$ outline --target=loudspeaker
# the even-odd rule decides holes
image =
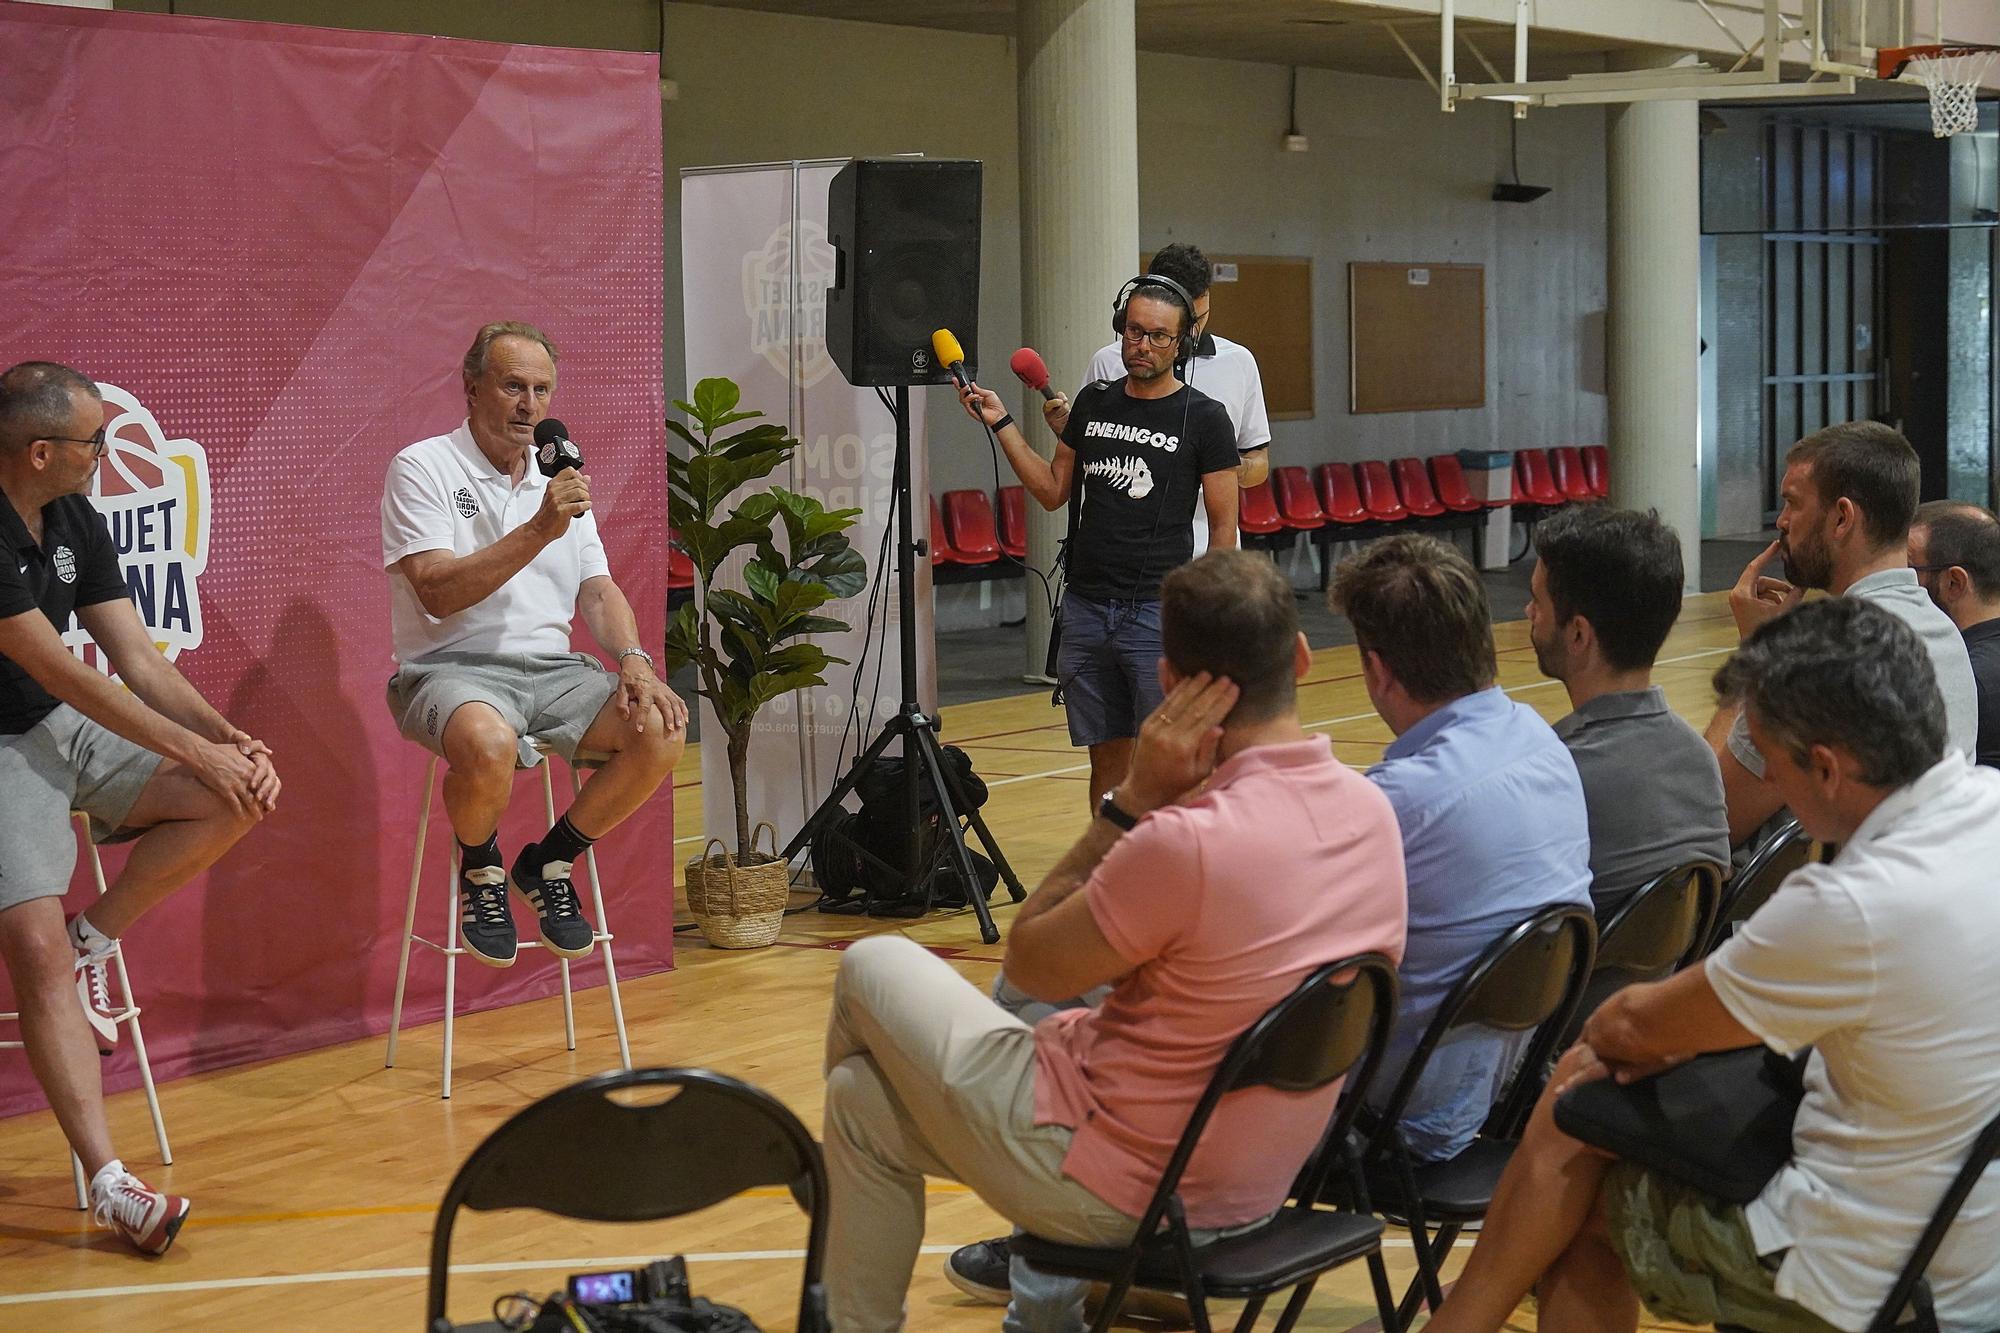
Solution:
[[[835,252],[835,275],[826,300],[826,342],[830,356],[850,383],[859,386],[896,386],[947,383],[950,377],[932,352],[931,333],[948,328],[965,348],[967,374],[976,374],[980,246],[981,162],[912,158],[853,159],[836,174],[828,190],[828,238]]]

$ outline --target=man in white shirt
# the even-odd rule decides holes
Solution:
[[[1539,1293],[1538,1327],[1546,1331],[1635,1329],[1641,1300],[1663,1322],[1739,1324],[1784,1333],[1866,1329],[1979,1132],[2000,1110],[2000,1015],[1980,999],[2000,991],[2000,900],[1991,891],[1992,866],[2000,859],[2000,774],[1972,765],[1946,739],[1945,711],[1923,643],[1896,615],[1859,598],[1810,603],[1760,628],[1715,677],[1719,694],[1742,705],[1774,786],[1811,836],[1841,846],[1832,863],[1802,866],[1713,956],[1666,981],[1625,988],[1596,1012],[1558,1070],[1499,1186],[1485,1229],[1431,1333],[1498,1330],[1531,1288]],[[1553,1103],[1569,1085],[1607,1075],[1630,1082],[1700,1053],[1760,1044],[1787,1056],[1809,1047],[1790,1157],[1748,1205],[1738,1207],[1571,1139],[1555,1127]],[[1975,1186],[1926,1271],[1941,1328],[1989,1328],[2000,1301],[2000,1180]]]
[[[556,382],[556,350],[546,335],[526,324],[503,322],[481,328],[460,367],[469,416],[455,431],[407,446],[391,461],[382,505],[383,561],[391,579],[396,673],[388,684],[388,702],[404,735],[446,758],[444,801],[459,844],[462,939],[474,958],[493,966],[509,966],[516,957],[517,937],[506,897],[509,880],[537,912],[543,944],[567,959],[588,955],[595,939],[569,878],[572,861],[639,807],[671,772],[683,749],[687,714],[684,703],[657,677],[628,601],[612,579],[591,509],[588,475],[567,467],[548,479],[530,463],[535,427],[547,413]],[[564,816],[506,870],[496,833],[511,794],[515,765],[537,762],[530,738],[573,761],[579,753],[609,756]],[[578,612],[618,669],[608,673],[594,655],[570,652],[570,622]]]
[[[1189,243],[1173,243],[1158,251],[1146,271],[1173,279],[1193,298],[1195,350],[1179,372],[1182,380],[1223,405],[1234,428],[1239,461],[1238,482],[1240,489],[1252,488],[1268,478],[1271,432],[1257,362],[1248,348],[1207,331],[1211,307],[1211,264],[1200,249]],[[1091,361],[1088,382],[1115,380],[1126,373],[1120,342],[1115,341],[1100,348]],[[1044,404],[1044,412],[1052,428],[1060,437],[1067,422],[1070,400],[1060,395]],[[1194,555],[1198,557],[1209,548],[1206,512],[1196,507]]]
[[[1909,565],[1906,540],[1918,505],[1919,463],[1912,446],[1890,426],[1864,421],[1829,426],[1796,442],[1786,454],[1777,527],[1781,536],[1749,563],[1728,597],[1741,637],[1797,606],[1807,590],[1871,601],[1911,626],[1925,647],[1944,704],[1949,746],[1970,756],[1974,752],[1978,723],[1977,696],[1968,650],[1954,623],[1932,604]],[[1719,708],[1705,733],[1720,762],[1732,846],[1742,846],[1784,807],[1773,783],[1766,780],[1764,759],[1736,709]],[[1774,555],[1782,558],[1785,580],[1759,574]]]

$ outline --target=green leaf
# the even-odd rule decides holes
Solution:
[[[700,652],[698,636],[697,609],[692,601],[680,605],[669,619],[666,634],[666,666],[669,673],[698,658]]]
[[[844,632],[850,628],[847,623],[836,618],[823,616],[805,616],[788,626],[786,632],[787,636],[798,636]]]
[[[699,453],[704,450],[704,444],[680,422],[669,417],[666,421],[667,428],[686,443],[694,453]],[[670,454],[670,464],[681,461],[677,456]],[[678,403],[675,405],[693,413],[686,404]]]
[[[831,599],[842,599],[854,596],[867,586],[867,571],[865,559],[859,551],[847,546],[840,550],[816,558],[807,565],[795,568],[792,578],[796,582],[821,584],[827,588]]]
[[[694,391],[694,418],[699,422],[704,433],[712,435],[717,428],[718,422],[737,407],[741,396],[740,388],[726,377],[709,377],[698,382]]]
[[[830,599],[827,589],[819,584],[789,580],[779,584],[774,584],[771,597],[777,629],[783,631],[795,619],[810,612]]]
[[[783,574],[773,570],[760,560],[746,565],[743,572],[746,585],[757,598],[767,603],[776,601]]]
[[[732,457],[774,450],[788,450],[796,445],[783,426],[775,423],[766,423],[738,433],[710,446],[710,452]],[[744,419],[761,413],[738,414],[735,419]]]

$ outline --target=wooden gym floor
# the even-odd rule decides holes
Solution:
[[[113,1133],[140,1175],[192,1197],[196,1209],[171,1253],[156,1262],[133,1257],[74,1208],[64,1143],[47,1112],[0,1121],[0,1328],[115,1330],[139,1326],[234,1331],[419,1328],[433,1211],[456,1167],[490,1129],[529,1100],[616,1063],[602,988],[578,996],[578,1052],[549,1040],[561,1021],[555,999],[460,1018],[454,1099],[437,1098],[438,1027],[407,1030],[398,1069],[383,1069],[380,1038],[172,1082],[160,1091],[178,1162],[159,1166],[140,1092],[111,1099]],[[680,936],[675,971],[627,983],[623,990],[635,1064],[711,1066],[770,1089],[817,1131],[823,1098],[819,1064],[825,1009],[841,941],[891,928],[942,951],[975,984],[991,983],[1002,949],[981,944],[970,912],[892,923],[804,912],[790,919],[779,946],[746,954],[709,949],[692,933]],[[453,1318],[483,1318],[494,1295],[559,1289],[567,1272],[687,1253],[697,1293],[742,1306],[766,1329],[790,1329],[804,1237],[803,1219],[787,1198],[771,1191],[659,1226],[590,1227],[536,1214],[461,1214],[454,1245]],[[993,791],[984,815],[1025,884],[1032,889],[1085,824],[1085,766],[1043,692],[943,709],[946,740],[964,747]],[[912,1330],[997,1329],[999,1310],[964,1299],[939,1273],[946,1251],[1005,1229],[992,1212],[959,1185],[932,1181],[926,1245],[909,1295]],[[1352,647],[1319,650],[1300,701],[1302,717],[1356,768],[1374,762],[1390,734],[1368,706]],[[1736,640],[1722,593],[1691,598],[1655,672],[1676,710],[1699,728],[1710,713],[1709,677]],[[1501,685],[1552,720],[1569,711],[1561,687],[1538,674],[1523,620],[1497,626]],[[1299,1327],[1320,1330],[1374,1328],[1364,1267],[1355,1264],[1322,1280]],[[675,777],[677,860],[697,851],[702,794],[692,748]],[[1399,1291],[1414,1271],[1407,1239],[1392,1229],[1385,1252]],[[1014,907],[995,906],[1003,933]],[[1511,1327],[1535,1327],[1527,1308]]]

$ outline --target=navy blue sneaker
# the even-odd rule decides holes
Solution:
[[[495,967],[508,967],[515,962],[518,949],[516,929],[510,913],[506,893],[506,874],[497,866],[463,868],[460,877],[461,908],[460,915],[460,934],[465,950],[480,963]]]
[[[570,877],[571,863],[566,861],[541,862],[538,846],[532,844],[523,848],[512,867],[511,884],[537,912],[541,937],[547,949],[561,957],[576,959],[589,955],[594,945],[594,930],[581,911],[579,901]]]

